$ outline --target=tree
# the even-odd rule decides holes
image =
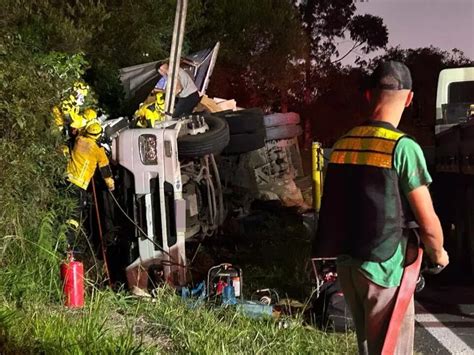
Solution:
[[[341,68],[333,67],[327,72],[325,77],[319,84],[319,94],[309,105],[305,105],[302,114],[312,119],[311,130],[309,133],[318,141],[322,142],[324,146],[329,147],[342,135],[355,125],[362,122],[367,119],[366,112],[367,104],[363,94],[363,86],[367,73],[365,69],[357,67],[345,67]]]
[[[337,64],[351,52],[356,49],[362,50],[365,53],[384,47],[388,40],[388,31],[381,18],[370,15],[354,15],[356,7],[353,0],[336,0],[332,1],[320,0],[307,0],[299,2],[297,6],[301,14],[304,28],[310,41],[309,56],[310,61],[307,64],[307,85],[311,86],[314,76],[318,77],[318,73],[323,72],[333,65]],[[341,56],[335,41],[348,38],[353,41],[353,45],[350,50]]]
[[[393,60],[404,62],[409,68],[412,74],[414,95],[414,102],[404,113],[400,126],[401,129],[417,139],[421,145],[434,145],[434,134],[436,95],[438,75],[442,69],[450,67],[470,66],[474,64],[470,59],[466,58],[461,51],[454,49],[450,52],[431,47],[412,49],[403,49],[399,47],[391,48],[384,54],[375,58],[368,63],[361,63],[360,67],[350,68],[332,68],[319,83],[319,94],[315,101],[305,108],[305,113],[314,118],[312,132],[317,139],[324,142],[326,146],[331,146],[334,142],[338,138],[354,125],[361,123],[367,119],[367,105],[363,93],[366,82],[372,70],[377,66],[380,61]]]
[[[354,15],[356,8],[353,0],[335,0],[331,1],[321,0],[307,0],[296,3],[301,14],[302,22],[310,43],[308,59],[306,66],[303,92],[295,97],[300,97],[299,104],[304,106],[306,111],[319,96],[324,95],[322,82],[326,81],[326,76],[334,73],[334,69],[341,70],[341,62],[348,54],[357,49],[367,53],[385,46],[388,40],[388,31],[381,18],[370,15]],[[346,37],[354,42],[349,51],[341,55],[335,42]],[[312,118],[304,114],[303,119],[305,126],[305,148],[309,148],[311,138],[308,133],[312,131],[311,124]]]
[[[307,39],[302,31],[299,15],[291,1],[287,0],[282,1],[264,0],[257,1],[247,0],[233,0],[209,1],[203,0],[203,25],[198,31],[189,34],[195,50],[221,41],[221,50],[218,63],[211,86],[210,91],[217,96],[235,97],[240,104],[265,107],[269,108],[285,96],[293,82],[301,81],[303,73],[301,59],[306,56]]]

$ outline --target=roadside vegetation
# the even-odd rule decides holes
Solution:
[[[0,0],[2,11],[0,25],[0,354],[159,353],[351,353],[355,351],[354,334],[326,334],[305,325],[302,319],[294,318],[282,325],[272,319],[252,320],[231,309],[211,309],[204,305],[194,306],[185,303],[169,289],[159,289],[153,302],[130,297],[125,291],[113,292],[95,282],[102,271],[101,264],[92,264],[88,271],[87,304],[84,309],[72,311],[63,308],[59,267],[65,248],[65,222],[74,205],[62,192],[65,158],[61,151],[62,138],[53,125],[51,109],[79,78],[85,79],[96,91],[100,103],[112,116],[121,112],[125,105],[117,76],[117,68],[167,57],[176,1],[50,0]],[[290,2],[283,2],[275,9],[270,1],[216,1],[189,1],[185,52],[217,39],[223,40],[223,67],[235,76],[226,94],[240,93],[242,104],[262,104],[261,99],[278,97],[265,105],[279,107],[289,100],[286,94],[292,89],[287,76],[274,74],[287,72],[289,63],[311,51],[311,56],[328,65],[328,60],[336,51],[329,44],[346,27],[355,12],[351,1],[342,1],[338,6],[345,9],[343,22],[331,22],[332,15],[341,20],[339,8],[323,5],[326,1],[312,2],[315,8],[295,10]],[[298,280],[298,295],[303,293],[302,279],[303,267],[292,263],[299,251],[291,250],[283,256],[284,265],[295,269],[279,274],[272,263],[278,263],[273,254],[263,254],[263,264],[251,265],[251,257],[243,253],[238,262],[247,263],[256,283],[265,280],[268,286],[290,287],[281,280]],[[298,21],[304,16],[308,19],[314,11],[326,16],[309,30],[319,35],[318,43],[312,43]],[[226,81],[227,76],[216,77],[215,91],[224,90],[218,83]],[[213,21],[238,11],[242,16],[231,16],[228,21]],[[248,36],[237,39],[244,24],[248,29]],[[280,275],[280,281],[262,278],[265,274]],[[370,49],[380,46],[384,38],[382,32],[382,40],[368,43]],[[257,88],[266,88],[259,99],[254,101]],[[284,237],[302,237],[297,229]],[[305,68],[298,67],[293,74],[299,78]],[[283,60],[277,60],[279,53],[292,53]],[[267,250],[262,241],[256,241],[256,248]],[[274,247],[286,245],[279,238]],[[307,240],[295,244],[307,248]],[[311,93],[316,92],[313,86],[306,89]],[[274,222],[268,228],[278,228]],[[204,38],[211,32],[209,42]]]
[[[316,353],[320,354],[351,353],[355,352],[355,338],[353,334],[327,335],[310,327],[304,327],[299,319],[292,319],[283,326],[271,319],[254,320],[230,309],[208,308],[203,305],[193,307],[185,304],[168,289],[159,289],[153,302],[136,300],[123,293],[114,293],[110,291],[94,291],[88,294],[88,306],[78,311],[68,311],[54,303],[42,303],[34,301],[19,308],[15,303],[3,303],[0,312],[2,354],[30,354],[43,353],[47,354],[84,353],[144,354],[167,353],[231,354],[238,353],[254,354],[258,353],[267,354],[282,353],[295,354]]]

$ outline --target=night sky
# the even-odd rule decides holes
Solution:
[[[411,48],[426,47],[433,45],[444,50],[449,50],[456,48],[464,51],[465,55],[474,60],[474,0],[365,0],[357,3],[357,14],[363,14],[367,13],[382,17],[389,32],[389,46],[399,45],[403,48]],[[351,64],[356,57],[352,54],[344,64]],[[341,43],[343,49],[350,43]]]

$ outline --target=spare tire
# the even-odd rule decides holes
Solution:
[[[227,111],[215,113],[214,115],[224,118],[227,122],[229,126],[229,130],[231,135],[236,134],[247,133],[251,133],[261,129],[264,127],[263,120],[263,111],[259,108],[251,108],[249,109],[240,110],[234,111]]]
[[[293,112],[290,112],[286,113],[275,113],[267,115],[264,116],[264,123],[265,127],[271,127],[294,124],[293,125],[301,123],[300,122],[300,117],[298,113]]]
[[[284,126],[268,127],[266,129],[266,134],[267,140],[271,140],[286,139],[295,137],[301,135],[303,132],[301,126],[297,125],[282,125]]]
[[[221,118],[207,114],[201,114],[210,128],[207,132],[195,135],[186,135],[178,138],[178,153],[180,157],[199,157],[210,154],[220,154],[229,142],[229,127],[225,120]]]
[[[230,136],[230,141],[227,147],[224,149],[223,154],[239,154],[248,152],[256,150],[264,147],[265,143],[265,131],[266,130],[262,129],[252,133],[247,133],[235,134]]]

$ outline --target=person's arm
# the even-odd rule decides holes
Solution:
[[[180,77],[178,77],[175,93],[177,96],[183,89],[183,87],[181,82],[179,78]]]
[[[425,251],[433,263],[444,266],[448,264],[449,260],[448,256],[443,247],[443,231],[438,217],[435,212],[428,187],[431,184],[432,180],[427,168],[425,158],[420,146],[415,141],[408,137],[404,137],[398,143],[395,153],[394,165],[399,176],[400,185],[404,194],[408,200],[412,211],[420,227],[420,237],[425,247]]]
[[[426,185],[422,185],[406,194],[411,207],[411,208],[420,227],[420,236],[425,248],[425,251],[432,262],[445,267],[449,262],[449,258],[447,253],[443,247],[443,233],[440,221],[436,213],[435,212],[429,191]]]

